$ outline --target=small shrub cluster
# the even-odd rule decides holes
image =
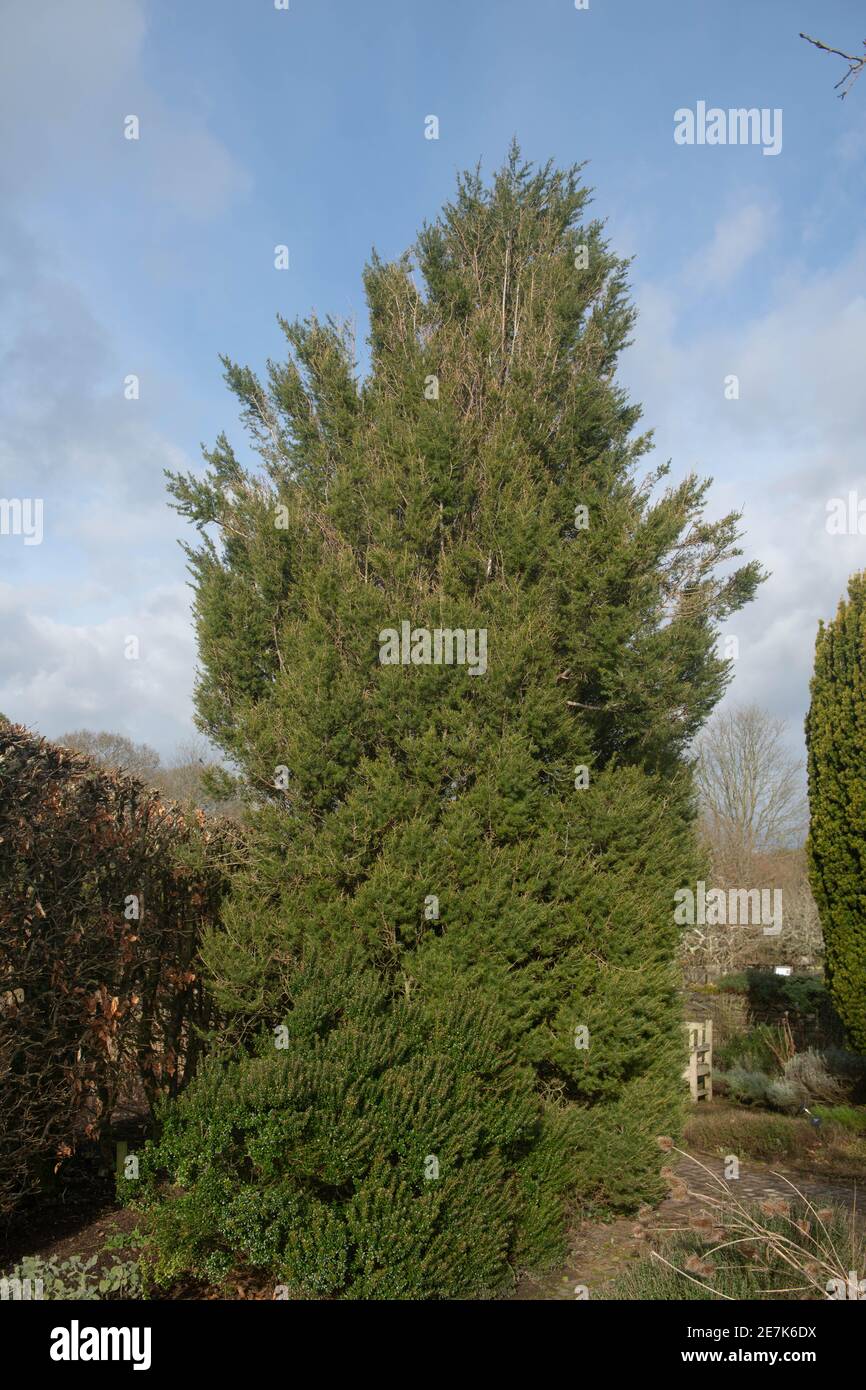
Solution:
[[[754,1024],[778,1025],[783,1022],[791,1031],[798,1048],[837,1046],[844,1042],[844,1030],[834,1005],[824,977],[816,974],[777,975],[771,969],[756,967],[723,976],[717,983],[717,992],[725,997],[739,996],[746,1001],[749,1016]]]
[[[833,1125],[855,1136],[866,1136],[866,1109],[847,1105],[837,1105],[831,1106],[819,1105],[814,1107],[814,1113],[820,1118],[823,1123]]]
[[[25,1297],[49,1300],[77,1300],[134,1299],[142,1296],[142,1280],[138,1263],[135,1259],[118,1261],[109,1265],[101,1264],[97,1255],[86,1258],[76,1255],[65,1259],[44,1259],[37,1257],[26,1257],[8,1273],[0,1277],[0,1284],[5,1288],[8,1297],[17,1298]]]
[[[781,1026],[764,1023],[759,1023],[746,1032],[737,1032],[726,1042],[714,1048],[714,1057],[719,1069],[723,1071],[730,1067],[737,1066],[750,1071],[770,1073],[779,1066],[787,1051],[788,1041]]]
[[[790,1113],[821,1103],[831,1105],[840,1104],[850,1097],[853,1085],[866,1066],[864,1059],[833,1049],[822,1053],[811,1049],[791,1055],[775,1075],[738,1062],[718,1076],[731,1098],[745,1104],[760,1105]]]
[[[285,1024],[260,1040],[257,1055],[210,1059],[186,1091],[163,1113],[161,1137],[145,1149],[134,1202],[145,1214],[146,1268],[159,1285],[188,1274],[218,1283],[241,1262],[267,1273],[297,1296],[378,1299],[448,1299],[500,1287],[520,1264],[548,1263],[563,1252],[562,1192],[573,1179],[567,1119],[560,1112],[543,1110],[534,1091],[532,1069],[514,1062],[502,1027],[467,995],[440,1009],[394,993],[378,974],[347,962],[327,966],[318,958],[297,972]]]
[[[772,1078],[765,1072],[736,1065],[724,1072],[720,1072],[715,1079],[717,1089],[739,1103],[747,1105],[766,1105],[768,1088],[772,1083]]]
[[[825,980],[819,975],[776,975],[774,971],[756,968],[723,976],[718,982],[718,989],[722,992],[744,994],[748,995],[753,1006],[768,1010],[787,1010],[799,1013],[814,1013],[824,1006],[828,998]]]

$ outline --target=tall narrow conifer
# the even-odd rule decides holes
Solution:
[[[312,943],[353,941],[411,997],[479,988],[494,1002],[550,1104],[576,1106],[583,1126],[573,1162],[580,1189],[625,1204],[651,1192],[658,1164],[651,1137],[674,1121],[683,1058],[674,962],[673,892],[698,876],[686,749],[723,690],[729,667],[716,653],[717,624],[750,599],[761,576],[756,565],[718,567],[738,554],[738,514],[704,520],[706,482],[694,477],[659,488],[668,468],[640,472],[651,441],[614,373],[635,321],[626,290],[627,265],[610,251],[579,171],[524,165],[516,148],[488,187],[476,171],[460,178],[454,200],[397,263],[372,259],[365,273],[370,355],[360,372],[352,335],[332,320],[282,324],[289,354],[260,380],[249,368],[224,363],[260,464],[250,470],[221,435],[202,478],[172,477],[175,504],[201,529],[202,545],[190,549],[201,664],[196,706],[201,727],[237,765],[256,799],[254,865],[206,950],[216,992],[239,1032],[281,1014],[285,965]]]

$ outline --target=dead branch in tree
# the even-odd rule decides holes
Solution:
[[[864,54],[860,56],[852,55],[832,47],[816,39],[801,32],[800,37],[822,51],[843,58],[849,65],[848,70],[833,87],[837,89],[841,89],[839,93],[841,100],[845,97],[866,65],[866,40],[864,40]]]

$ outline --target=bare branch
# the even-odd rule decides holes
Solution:
[[[849,65],[848,70],[838,82],[833,85],[835,89],[841,89],[839,93],[840,99],[844,99],[866,65],[866,40],[864,40],[864,54],[859,56],[849,54],[841,50],[829,46],[821,41],[801,32],[800,37],[822,51],[843,58]]]

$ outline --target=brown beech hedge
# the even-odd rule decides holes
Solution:
[[[202,982],[197,950],[203,929],[216,923],[231,873],[243,850],[237,824],[164,803],[158,793],[133,778],[108,772],[82,755],[49,742],[20,726],[0,722],[0,1218],[6,1217],[74,1152],[82,1140],[101,1141],[119,1102],[154,1105],[159,1096],[176,1093],[194,1071],[203,1032],[215,1022]]]

